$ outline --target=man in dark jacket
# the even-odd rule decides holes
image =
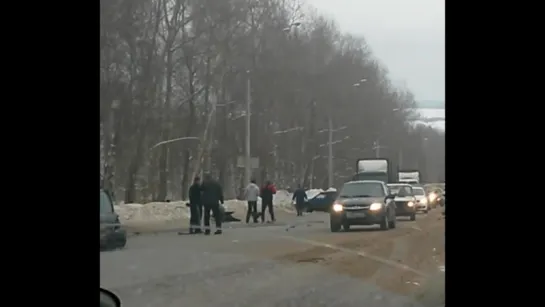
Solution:
[[[301,184],[299,184],[297,189],[296,190],[293,195],[292,200],[295,200],[295,204],[297,212],[297,216],[302,216],[303,214],[303,210],[305,202],[308,200],[305,190],[301,187]]]
[[[205,235],[210,235],[210,210],[213,213],[216,225],[216,230],[214,234],[221,234],[222,232],[221,226],[223,217],[221,215],[219,205],[224,203],[222,187],[217,181],[213,180],[211,176],[207,174],[201,186],[202,192],[202,203],[204,206],[204,223]]]
[[[274,185],[269,181],[267,181],[265,186],[263,186],[260,193],[262,200],[262,210],[261,219],[263,224],[265,220],[265,212],[268,207],[269,211],[269,212],[271,216],[272,222],[275,222],[275,219],[273,207],[273,195],[276,194],[276,189]]]
[[[190,218],[190,231],[189,229],[190,234],[195,233],[201,233],[201,225],[202,209],[203,211],[201,198],[202,190],[199,177],[195,177],[193,183],[190,188],[189,191]]]

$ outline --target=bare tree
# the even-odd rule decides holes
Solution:
[[[445,178],[441,169],[444,158],[443,135],[423,128],[412,129],[408,121],[414,114],[414,97],[405,89],[395,88],[388,79],[386,69],[374,61],[365,40],[340,33],[333,21],[321,16],[295,0],[231,0],[227,1],[199,0],[114,0],[101,2],[101,74],[102,174],[128,202],[175,197],[185,198],[191,178],[203,171],[213,172],[223,182],[227,195],[234,196],[243,183],[243,173],[236,165],[237,157],[244,154],[247,79],[251,78],[252,113],[251,130],[251,154],[260,159],[260,169],[253,174],[258,180],[274,179],[281,186],[290,186],[298,183],[318,185],[327,183],[326,152],[327,132],[329,119],[347,128],[336,135],[341,141],[335,144],[334,156],[337,184],[350,174],[357,158],[372,154],[372,143],[378,139],[388,149],[381,152],[391,160],[426,169],[429,178]]]

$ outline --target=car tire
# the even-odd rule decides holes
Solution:
[[[423,211],[425,212],[423,213],[427,214],[429,211],[429,209],[427,209]]]
[[[344,222],[342,225],[343,230],[346,232],[348,232],[350,230],[350,226],[351,226],[348,222]]]
[[[330,219],[330,228],[331,232],[338,232],[340,231],[342,226],[340,222],[332,219]]]
[[[416,214],[412,214],[410,217],[410,221],[415,221],[416,219]]]
[[[383,230],[389,230],[390,226],[390,222],[388,216],[388,214],[385,214],[382,221],[381,221],[380,225],[380,229]]]

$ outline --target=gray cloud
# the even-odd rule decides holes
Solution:
[[[391,79],[397,83],[404,83],[416,96],[417,100],[444,100],[445,92],[445,35],[444,0],[307,0],[307,2],[317,8],[320,13],[336,20],[342,31],[357,35],[364,35],[375,55],[389,69]]]

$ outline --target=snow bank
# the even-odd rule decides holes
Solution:
[[[189,220],[190,214],[189,208],[186,205],[187,201],[176,201],[172,202],[153,202],[145,204],[136,204],[138,203],[126,204],[122,203],[114,206],[115,211],[119,214],[120,219],[123,224],[161,223],[173,221],[185,220]],[[273,201],[273,205],[279,210],[290,212],[294,211],[294,206],[292,200],[292,194],[284,190],[279,190],[274,196]],[[239,200],[227,200],[224,204],[226,211],[234,211],[237,216],[245,213],[247,209],[247,202]],[[305,192],[309,200],[325,190],[321,189],[312,189]],[[261,197],[258,200],[258,210],[261,210]],[[330,191],[335,190],[333,187],[327,190]]]
[[[189,220],[190,214],[189,208],[186,205],[187,201],[176,201],[174,202],[155,202],[144,204],[120,204],[114,206],[115,212],[119,214],[121,222],[125,224],[140,223],[152,223],[185,220]],[[291,198],[291,194],[284,190],[280,190],[274,195],[273,202],[274,206],[278,209],[293,212],[293,206]],[[227,200],[224,204],[227,211],[235,211],[236,215],[247,211],[247,202],[238,200]],[[258,210],[261,210],[261,197],[258,200]]]

